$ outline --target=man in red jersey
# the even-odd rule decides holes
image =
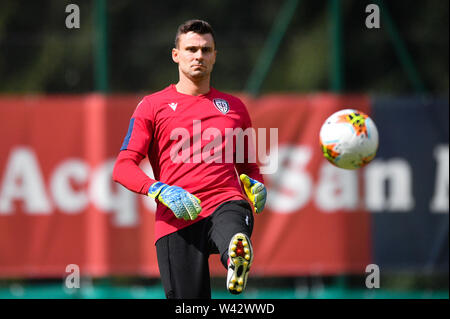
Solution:
[[[219,253],[223,264],[228,270],[226,287],[233,294],[241,293],[245,288],[249,271],[253,260],[253,251],[250,239],[253,228],[253,209],[257,214],[263,210],[266,199],[266,190],[255,159],[253,144],[248,140],[241,144],[233,142],[241,135],[251,129],[251,121],[245,105],[236,97],[220,92],[210,86],[210,77],[217,54],[213,29],[207,22],[199,20],[189,20],[178,27],[172,58],[179,68],[179,81],[158,92],[144,97],[135,110],[113,171],[113,179],[132,191],[155,198],[157,202],[155,226],[155,238],[160,274],[167,298],[211,298],[210,278],[208,260],[210,254]],[[147,154],[156,179],[149,178],[138,166]]]

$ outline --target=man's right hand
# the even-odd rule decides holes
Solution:
[[[195,196],[186,191],[182,188],[177,186],[170,186],[161,182],[156,182],[149,187],[148,196],[158,199],[159,201],[171,210],[178,219],[182,218],[185,220],[195,220],[200,213],[202,209],[200,205],[201,201]]]

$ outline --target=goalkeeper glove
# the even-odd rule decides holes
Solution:
[[[248,198],[252,201],[256,213],[260,213],[264,208],[266,200],[267,192],[264,184],[253,179],[244,174],[240,174],[240,179],[244,185],[244,189]]]
[[[201,211],[202,209],[200,205],[201,201],[195,196],[191,194],[182,188],[177,186],[170,186],[161,182],[156,182],[149,187],[148,196],[158,199],[159,201],[171,210],[178,219],[182,218],[185,220],[195,220]]]

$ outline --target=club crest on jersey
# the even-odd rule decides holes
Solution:
[[[230,108],[229,109],[229,105],[227,101],[223,99],[214,99],[213,102],[215,106],[221,113],[226,114],[227,114]]]

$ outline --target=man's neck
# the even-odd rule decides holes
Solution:
[[[210,82],[209,78],[207,79],[202,80],[198,82],[195,82],[189,79],[184,78],[180,78],[179,82],[175,85],[176,89],[179,93],[196,96],[206,94],[210,91]]]

